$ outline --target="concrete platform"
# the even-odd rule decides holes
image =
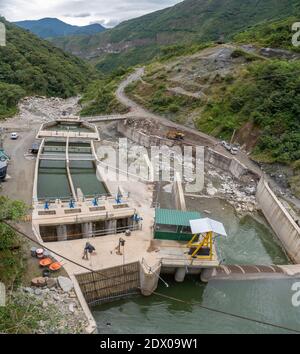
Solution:
[[[46,246],[54,252],[64,255],[68,258],[79,264],[77,265],[62,258],[60,259],[69,275],[74,275],[87,272],[87,269],[82,267],[87,267],[95,271],[134,262],[140,261],[144,258],[149,266],[154,266],[157,262],[157,252],[146,252],[149,248],[150,242],[149,238],[144,236],[144,231],[136,231],[134,235],[126,237],[122,234],[105,236],[86,239],[82,239],[70,241],[64,241],[49,243]],[[95,247],[96,251],[93,255],[90,255],[89,260],[84,260],[82,259],[84,247],[87,241],[91,243]],[[120,236],[125,239],[124,254],[119,256],[116,252],[116,248],[118,245]]]
[[[159,258],[162,263],[162,267],[186,267],[198,269],[201,268],[206,268],[215,267],[219,265],[218,258],[215,247],[213,250],[213,260],[208,260],[196,258],[192,258],[188,253],[190,248],[186,248],[187,242],[182,242],[166,240],[153,240],[151,243],[151,248],[157,251],[158,260]]]

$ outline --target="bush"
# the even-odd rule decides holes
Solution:
[[[300,70],[300,62],[290,62],[275,60],[274,61],[262,62],[251,64],[248,68],[248,72],[233,83],[225,85],[225,94],[220,91],[219,98],[215,99],[206,105],[203,113],[196,123],[199,128],[211,133],[218,131],[223,138],[230,138],[234,130],[240,128],[245,122],[252,121],[255,125],[261,129],[261,134],[257,145],[254,151],[255,155],[269,155],[273,161],[288,163],[288,164],[300,159],[300,79],[298,73]],[[220,128],[215,130],[216,126]]]

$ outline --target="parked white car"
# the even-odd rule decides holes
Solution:
[[[10,136],[11,139],[13,140],[17,140],[19,136],[18,135],[16,132],[12,132]]]
[[[221,141],[223,142],[221,143],[224,148],[229,151],[231,151],[231,145],[225,141]]]
[[[236,147],[231,147],[231,150],[230,151],[232,155],[237,155],[238,151],[238,148]]]

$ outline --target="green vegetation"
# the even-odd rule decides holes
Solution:
[[[212,99],[205,107],[203,112],[196,122],[196,126],[201,130],[213,135],[229,139],[235,129],[241,130],[250,122],[260,132],[256,146],[251,154],[255,160],[268,163],[278,162],[290,165],[293,169],[294,176],[289,181],[294,194],[300,197],[300,122],[299,118],[300,110],[300,62],[272,61],[270,62],[252,64],[245,75],[237,79],[234,83],[222,86],[216,94],[216,98]]]
[[[160,51],[159,55],[157,59],[158,60],[162,62],[167,61],[171,59],[173,59],[177,57],[184,56],[192,55],[200,51],[213,45],[213,43],[211,42],[204,42],[199,44],[195,43],[191,44],[179,44],[168,46],[164,46],[160,47]]]
[[[124,69],[120,69],[107,77],[91,82],[87,88],[80,102],[84,106],[80,113],[82,117],[84,116],[119,113],[128,113],[128,108],[122,105],[117,99],[115,95],[115,92],[120,82],[130,71]]]
[[[82,37],[78,36],[52,40],[54,44],[67,51],[77,53],[93,62],[98,62],[98,67],[105,72],[109,72],[120,65],[126,67],[133,65],[148,63],[158,56],[163,46],[200,44],[210,41],[225,41],[230,40],[238,33],[260,23],[282,19],[300,14],[299,0],[272,0],[256,1],[234,0],[186,0],[174,6],[124,22],[112,29],[99,34]],[[108,54],[112,50],[117,54]]]
[[[10,334],[19,334],[17,333],[26,334],[34,333],[39,327],[39,321],[49,318],[50,313],[49,308],[43,309],[41,300],[37,301],[34,297],[30,296],[30,294],[23,294],[19,291],[10,295],[8,302],[5,307],[0,307],[0,332]]]
[[[83,61],[52,46],[49,42],[41,40],[28,32],[17,27],[1,19],[1,21],[5,23],[7,32],[7,46],[0,48],[0,117],[8,116],[16,112],[16,105],[20,98],[25,95],[35,95],[55,96],[66,98],[77,94],[82,91],[90,80],[96,77],[95,70]]]
[[[300,48],[292,45],[292,24],[299,21],[299,18],[294,17],[290,17],[283,20],[267,22],[253,27],[243,32],[236,35],[234,40],[239,43],[252,43],[261,46],[268,47],[285,49],[293,51],[300,52]]]
[[[130,49],[130,50],[119,53],[106,54],[100,61],[96,63],[96,68],[103,73],[108,75],[112,72],[116,70],[120,67],[128,68],[136,65],[142,63],[150,63],[153,59],[153,58],[158,56],[159,52],[159,47],[153,45],[150,46],[143,46]]]
[[[25,92],[20,86],[16,85],[7,84],[0,81],[0,119],[5,117],[8,116],[14,115],[16,112],[16,106],[18,102],[25,94]]]
[[[0,281],[4,283],[8,289],[13,289],[20,281],[23,274],[22,249],[22,242],[18,235],[8,226],[2,222],[8,220],[17,221],[26,213],[27,209],[23,202],[17,201],[12,201],[5,197],[0,196]]]
[[[130,49],[130,50],[115,54],[108,54],[102,59],[96,63],[96,68],[100,71],[105,74],[109,74],[114,71],[121,67],[127,68],[141,64],[139,63],[148,64],[154,61],[166,61],[180,56],[191,55],[199,51],[212,45],[212,44],[208,42],[198,44],[185,44],[166,46],[151,45],[147,46],[141,46]]]
[[[3,196],[0,196],[0,281],[4,283],[8,289],[13,289],[15,285],[17,285],[21,279],[23,272],[22,242],[16,233],[9,227],[2,222],[6,220],[18,221],[23,216],[24,216],[27,210],[26,206],[21,201],[12,201]]]
[[[256,159],[264,158],[271,162],[291,163],[300,159],[300,123],[299,119],[300,109],[300,80],[299,76],[300,68],[300,62],[271,61],[252,64],[248,67],[247,73],[230,85],[227,84],[221,87],[218,96],[207,104],[201,116],[196,123],[198,128],[214,135],[229,138],[235,129],[250,121],[261,130],[260,138],[253,154]]]
[[[23,248],[26,243],[15,233],[13,229],[2,222],[6,220],[18,221],[26,214],[27,208],[22,201],[12,201],[5,197],[0,196],[0,281],[4,283],[6,287],[6,307],[0,307],[0,333],[32,333],[38,326],[38,321],[44,316],[41,310],[42,306],[33,306],[33,298],[21,296],[17,289],[21,282],[25,271],[24,252]]]
[[[138,81],[130,85],[125,89],[128,96],[145,107],[149,110],[166,116],[170,119],[175,120],[182,123],[186,123],[187,112],[195,109],[199,107],[200,101],[196,98],[183,95],[179,95],[169,89],[167,82],[167,73],[165,69],[160,67],[158,70],[154,64],[153,64],[148,73],[143,79],[143,81]]]

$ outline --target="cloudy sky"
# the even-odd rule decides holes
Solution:
[[[100,23],[107,27],[112,27],[124,20],[136,17],[173,5],[183,0],[53,0],[49,1],[41,0],[0,0],[0,14],[10,21],[16,21],[28,19],[39,19],[45,17],[56,17],[70,24],[85,25],[92,23]]]

